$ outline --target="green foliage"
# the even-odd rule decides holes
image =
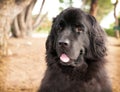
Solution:
[[[48,33],[50,31],[50,27],[43,27],[41,26],[37,28],[36,31],[37,32],[44,33]]]
[[[115,37],[114,24],[115,23],[111,24],[109,29],[105,29],[105,31],[109,37],[110,36]]]
[[[48,20],[47,16],[42,22],[40,26],[38,27],[36,31],[38,32],[47,33],[50,31],[51,26],[51,22],[52,21]]]
[[[118,24],[120,27],[120,17],[119,15],[118,20],[119,24]]]
[[[105,29],[105,31],[109,37],[110,36],[115,37],[115,33],[113,29],[114,28],[108,28],[110,29]]]
[[[64,3],[64,0],[59,0],[60,3]]]
[[[97,13],[96,17],[98,21],[101,21],[103,18],[104,17],[113,9],[113,5],[111,4],[111,0],[98,0],[98,6]],[[92,0],[86,0],[86,6],[90,6],[91,1]],[[90,7],[87,9],[85,10],[89,11],[90,9]]]
[[[64,3],[64,0],[59,0],[60,3]]]
[[[99,0],[98,4],[99,2],[97,15],[98,17],[97,18],[99,21],[112,10],[113,6],[111,3],[111,0]],[[104,2],[104,3],[103,4],[103,2]]]
[[[66,7],[72,7],[73,1],[74,0],[60,0],[58,1],[62,4],[61,5],[59,8],[60,12],[61,11]]]

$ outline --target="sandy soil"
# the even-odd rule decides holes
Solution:
[[[7,57],[0,58],[0,92],[36,92],[40,85],[41,80],[44,74],[45,68],[46,70],[45,57],[45,44],[46,38],[33,38],[17,39],[11,38],[9,42],[10,53],[13,54]],[[120,68],[120,40],[118,39],[109,37],[107,46],[108,48],[108,56],[106,57],[108,61],[106,65],[107,70],[111,80],[113,88],[113,92],[120,92],[120,71],[119,66]]]
[[[110,77],[112,83],[113,91],[114,92],[120,92],[120,39],[112,38],[109,37],[108,40],[108,45],[107,43],[108,51],[108,56],[106,57],[108,61],[106,65],[106,67],[108,71],[108,73]]]

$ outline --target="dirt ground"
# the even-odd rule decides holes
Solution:
[[[0,58],[0,92],[36,92],[38,89],[40,85],[41,80],[44,74],[45,68],[46,70],[45,57],[45,44],[46,38],[40,37],[42,38],[33,38],[17,39],[11,38],[9,41],[9,53],[11,53],[12,54],[7,57]],[[108,61],[106,64],[106,68],[111,80],[113,89],[113,92],[120,92],[120,67],[120,39],[112,38],[113,37],[108,37],[108,41],[107,45],[108,49],[108,56],[106,57]]]

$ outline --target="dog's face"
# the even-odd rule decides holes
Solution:
[[[82,14],[80,17],[80,11],[72,10],[69,11],[62,15],[63,17],[59,20],[58,27],[58,34],[56,42],[57,43],[56,45],[56,49],[58,57],[60,57],[61,63],[67,65],[76,65],[80,64],[81,61],[82,63],[83,57],[84,57],[86,48],[90,47],[89,46],[90,41],[89,43],[88,33],[88,29],[86,25],[84,25],[86,20]],[[80,60],[78,61],[77,59],[79,58]]]
[[[91,16],[85,13],[79,9],[74,8],[70,8],[63,11],[63,12],[54,19],[52,29],[49,38],[48,36],[47,44],[50,40],[49,40],[51,36],[51,39],[51,44],[53,47],[53,49],[47,46],[49,48],[55,51],[50,51],[56,53],[57,56],[60,60],[61,64],[66,65],[76,66],[80,66],[81,64],[85,63],[85,58],[90,58],[94,57],[98,58],[98,56],[94,54],[99,54],[100,56],[101,52],[100,53],[99,49],[103,48],[104,43],[104,34],[103,30],[101,30],[97,24],[98,28],[96,26],[96,31],[93,26],[95,21],[96,24],[96,20]],[[98,38],[95,38],[96,34],[97,36],[98,34]],[[100,38],[99,36],[103,37],[103,38]],[[99,48],[98,48],[99,46],[103,46]],[[102,50],[106,50],[104,49],[106,48],[102,49]],[[98,51],[96,50],[97,48],[98,50]],[[104,51],[102,51],[103,54]],[[92,44],[92,48],[91,46]],[[93,51],[94,49],[94,53]],[[102,54],[101,56],[103,56]],[[91,55],[92,54],[94,55]]]

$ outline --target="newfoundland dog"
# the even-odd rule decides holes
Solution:
[[[47,39],[46,44],[46,55],[47,69],[44,77],[42,81],[41,86],[38,92],[112,92],[111,86],[109,81],[105,70],[104,65],[106,61],[104,57],[105,57],[106,53],[106,49],[105,45],[106,35],[94,17],[84,12],[78,8],[68,8],[63,11],[55,18],[54,18],[50,33]]]

